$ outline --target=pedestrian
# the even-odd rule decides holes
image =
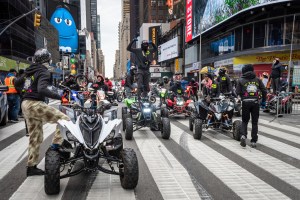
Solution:
[[[259,100],[260,92],[262,95],[261,107],[265,107],[267,90],[261,80],[255,75],[253,66],[249,64],[250,65],[245,65],[242,69],[242,77],[238,80],[236,92],[240,97],[242,101],[242,123],[240,143],[241,147],[246,147],[247,129],[248,123],[250,119],[251,114],[252,127],[251,136],[251,147],[255,148],[258,138],[258,130],[259,108]]]
[[[271,74],[270,79],[271,77],[272,85],[273,93],[275,94],[279,92],[280,90],[280,81],[282,69],[282,66],[280,62],[279,58],[275,58],[275,60],[273,61]]]
[[[131,52],[136,55],[137,61],[136,60],[137,68],[137,74],[138,94],[138,98],[140,98],[142,94],[145,98],[150,90],[149,84],[150,80],[150,73],[149,68],[150,70],[150,63],[151,65],[154,61],[152,57],[153,53],[156,52],[157,48],[155,44],[150,41],[149,42],[144,40],[141,45],[141,49],[137,49],[132,47],[133,45],[137,40],[136,38],[128,45],[127,50]],[[151,49],[150,50],[149,45],[153,45]]]
[[[27,162],[27,176],[40,175],[44,175],[44,171],[36,167],[38,163],[40,144],[41,145],[43,141],[43,124],[48,123],[56,123],[60,120],[70,120],[70,118],[56,109],[48,105],[44,102],[46,97],[59,100],[61,99],[62,95],[56,93],[48,89],[49,84],[50,80],[50,73],[48,70],[49,65],[51,61],[51,55],[47,49],[38,49],[35,53],[33,58],[35,62],[30,67],[26,69],[24,74],[19,78],[15,82],[15,86],[23,88],[24,93],[23,98],[22,108],[25,120],[26,120],[29,134],[28,161]],[[50,148],[58,151],[63,141],[63,139],[60,133],[59,127],[57,125],[54,135]]]
[[[16,123],[19,121],[18,118],[18,116],[20,108],[20,96],[14,84],[16,84],[15,83],[17,72],[15,69],[10,69],[10,70],[6,77],[4,81],[6,86],[8,86],[8,90],[9,89],[6,93],[7,93],[7,99],[9,108],[8,109],[8,118],[9,122]]]

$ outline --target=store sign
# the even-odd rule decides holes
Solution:
[[[192,30],[193,25],[192,21],[193,13],[193,1],[191,0],[186,0],[186,42],[188,42],[193,39]]]
[[[158,61],[160,62],[171,59],[177,57],[178,57],[178,37],[175,38],[163,44],[158,47]]]
[[[183,59],[182,58],[179,58],[175,59],[175,74],[183,73],[182,72],[182,65]]]
[[[234,65],[245,64],[255,64],[268,63],[272,63],[275,58],[279,58],[280,60],[280,62],[288,62],[290,59],[290,52],[286,52],[280,53],[273,52],[271,53],[266,53],[257,55],[243,56],[234,58],[233,63]],[[292,54],[292,61],[299,61],[300,59],[300,51],[294,51]]]
[[[151,73],[151,78],[157,78],[161,77],[161,73]]]
[[[150,68],[150,72],[153,73],[170,72],[170,67],[165,67],[155,66],[151,66]]]
[[[160,28],[160,26],[152,26],[154,27],[149,27],[149,40],[151,40],[154,45],[155,43],[156,47],[158,44],[158,35]],[[157,53],[158,52],[153,52],[152,59],[150,60],[155,60],[156,62],[158,58]]]
[[[233,65],[233,60],[234,60],[232,57],[231,59],[227,59],[215,62],[214,65],[214,67],[219,67],[229,65]]]
[[[293,76],[292,85],[295,86],[297,85],[300,86],[300,66],[294,66],[293,72]]]

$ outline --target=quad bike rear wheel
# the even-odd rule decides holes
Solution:
[[[53,150],[49,148],[46,153],[45,158],[45,168],[44,185],[44,189],[46,194],[49,195],[54,195],[59,193],[60,191],[60,155],[58,151]]]
[[[138,162],[136,154],[133,149],[129,148],[124,148],[121,152],[121,159],[123,163],[123,167],[124,168],[120,169],[121,173],[120,178],[121,186],[125,189],[133,189],[137,186],[139,177],[139,173]]]
[[[128,140],[132,140],[133,136],[133,122],[132,118],[126,118],[125,121],[125,139]]]
[[[161,134],[163,139],[168,139],[170,138],[171,128],[170,123],[170,119],[165,117],[163,117],[162,120],[162,125]]]
[[[193,135],[194,139],[196,139],[201,140],[202,134],[202,129],[203,121],[200,119],[195,119],[194,122],[195,130]]]
[[[240,141],[241,134],[242,122],[241,120],[237,120],[233,122],[233,138],[238,141]]]

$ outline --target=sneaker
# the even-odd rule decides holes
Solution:
[[[256,142],[251,142],[251,146],[252,148],[256,148]]]
[[[18,123],[19,122],[18,118],[17,120],[10,120],[11,123]]]
[[[241,143],[240,141],[240,145],[243,147],[246,147],[246,138],[243,134],[240,139]]]
[[[41,175],[45,175],[45,172],[42,170],[38,168],[37,168],[36,164],[35,166],[27,167],[27,176],[30,176],[39,175],[37,176]]]

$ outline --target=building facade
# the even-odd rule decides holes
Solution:
[[[116,50],[115,55],[115,59],[114,70],[114,74],[113,74],[115,79],[120,79],[124,77],[124,74],[122,74],[120,62],[120,50]]]

